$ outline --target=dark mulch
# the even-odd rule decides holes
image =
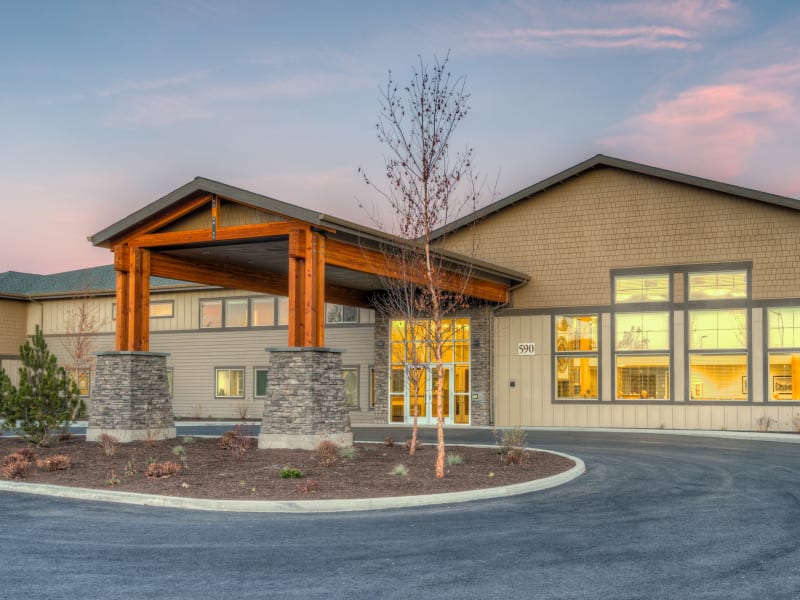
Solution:
[[[220,448],[218,438],[196,438],[188,444],[185,438],[151,443],[139,442],[117,445],[113,458],[106,456],[101,443],[87,443],[80,437],[74,437],[47,448],[33,448],[38,459],[63,454],[72,458],[73,466],[68,470],[49,472],[33,466],[21,481],[186,497],[225,499],[292,500],[304,498],[359,498],[441,493],[514,484],[553,475],[569,469],[575,464],[564,457],[544,452],[528,452],[522,465],[504,465],[497,448],[447,447],[447,453],[461,456],[462,464],[446,467],[446,477],[436,480],[434,471],[436,447],[426,445],[412,457],[402,445],[355,444],[356,456],[352,460],[338,457],[332,466],[322,466],[316,452],[297,450],[258,450],[254,439],[251,448],[244,452]],[[177,475],[164,479],[148,479],[145,475],[148,461],[181,461],[172,451],[179,444],[185,449],[188,468]],[[0,438],[0,458],[27,446],[20,438]],[[298,469],[306,475],[300,479],[280,479],[279,472],[286,467]],[[391,474],[392,470],[401,463],[409,473],[404,476]]]

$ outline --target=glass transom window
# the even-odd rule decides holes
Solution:
[[[614,293],[615,303],[662,302],[670,301],[670,276],[666,274],[618,276],[614,278],[615,285]]]
[[[736,271],[701,272],[688,273],[689,295],[689,301],[706,300],[718,300],[743,299],[748,297],[747,280],[747,270],[738,270]]]

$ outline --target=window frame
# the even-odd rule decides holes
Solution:
[[[752,265],[748,263],[723,263],[696,265],[686,268],[683,275],[684,289],[684,390],[686,404],[725,405],[740,406],[753,403],[753,390],[751,384],[753,373],[753,351],[752,310],[751,296],[752,292]],[[745,399],[730,398],[712,399],[704,397],[695,398],[697,383],[693,383],[692,370],[692,356],[744,356],[746,361],[744,376],[747,383]],[[692,313],[704,311],[732,311],[739,310],[743,312],[745,319],[745,330],[746,339],[744,347],[718,347],[709,349],[691,348],[692,336]],[[720,274],[727,273],[745,272],[745,297],[727,298],[723,297],[711,299],[707,298],[692,299],[691,279],[693,275],[704,274]],[[739,389],[745,390],[743,383]],[[762,345],[767,345],[766,339]]]
[[[551,331],[554,339],[551,366],[551,371],[553,379],[552,390],[553,403],[599,402],[602,389],[602,369],[600,352],[601,340],[601,313],[592,311],[578,312],[564,311],[551,315]],[[566,371],[569,375],[570,370],[574,368],[571,361],[575,359],[586,359],[595,359],[596,394],[592,397],[580,397],[559,396],[559,384],[558,373]],[[562,336],[565,342],[563,350],[559,350],[559,326],[562,319],[576,318],[591,317],[595,318],[595,325],[594,348],[589,350],[570,349],[568,338]],[[567,382],[571,381],[568,374]]]
[[[355,372],[355,405],[350,405],[347,401],[347,397],[345,397],[346,408],[350,411],[361,411],[360,398],[360,367],[357,365],[343,365],[342,368],[343,382],[345,389],[345,395],[347,395],[347,389],[345,373],[348,372]]]
[[[269,367],[254,366],[253,369],[253,398],[266,398],[269,393]],[[258,373],[262,372],[266,374],[267,379],[265,387],[265,392],[262,396],[258,394]]]
[[[797,311],[796,315],[800,318],[800,302],[781,303],[780,305],[772,304],[764,306],[763,331],[763,342],[764,350],[763,363],[764,383],[763,381],[765,403],[770,403],[776,406],[800,406],[800,400],[791,398],[791,391],[788,398],[773,397],[781,393],[777,388],[776,377],[787,377],[783,374],[773,375],[772,371],[771,356],[783,354],[785,355],[800,354],[800,332],[794,336],[794,346],[771,346],[770,341],[770,329],[771,310],[790,309]],[[793,330],[799,327],[792,327]]]
[[[214,366],[214,399],[244,399],[246,394],[245,392],[246,388],[246,368],[239,366],[226,366],[218,367]],[[241,372],[241,382],[240,386],[241,390],[241,395],[219,395],[218,374],[220,371],[226,371],[230,372],[237,371]]]

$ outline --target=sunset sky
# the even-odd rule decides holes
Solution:
[[[600,153],[797,198],[800,187],[800,2],[770,0],[520,1],[285,2],[232,0],[44,1],[0,0],[0,173],[6,227],[0,239],[0,272],[11,270],[44,274],[111,263],[110,252],[93,248],[85,238],[200,175],[343,218],[370,224],[358,202],[371,205],[376,195],[359,177],[358,167],[380,178],[384,152],[375,135],[379,90],[390,69],[399,81],[407,81],[419,54],[427,62],[450,51],[451,71],[465,75],[472,110],[459,129],[457,142],[474,147],[477,167],[502,197]]]

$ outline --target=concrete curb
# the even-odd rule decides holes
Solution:
[[[529,450],[545,452],[565,457],[575,462],[575,467],[557,475],[519,484],[474,490],[427,495],[374,498],[318,500],[274,501],[219,500],[171,497],[136,493],[5,481],[0,481],[0,491],[49,496],[62,498],[170,508],[226,512],[259,513],[322,513],[393,509],[457,503],[513,496],[547,489],[568,483],[585,472],[585,465],[581,459],[559,452],[529,448]]]

